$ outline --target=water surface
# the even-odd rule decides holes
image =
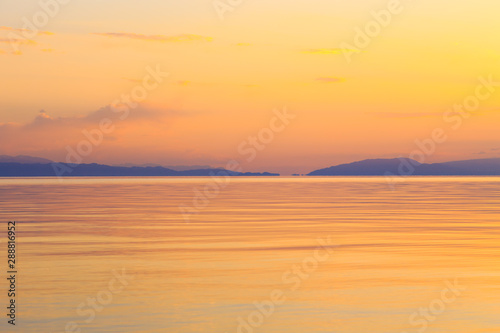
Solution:
[[[6,254],[6,220],[16,220],[18,224],[18,332],[64,332],[74,324],[83,332],[163,332],[182,333],[201,332],[358,333],[417,332],[425,326],[425,332],[483,333],[500,331],[500,177],[409,177],[392,191],[383,177],[332,178],[233,178],[217,191],[212,178],[79,178],[59,180],[51,178],[0,179],[0,215],[5,227],[1,229],[1,249]],[[285,300],[267,309],[267,316],[259,315],[254,304],[270,304],[272,291],[281,291]],[[443,302],[443,292],[451,282],[464,286],[450,302]],[[328,237],[335,247],[320,251],[323,261],[315,259],[316,250]],[[194,207],[198,211],[186,220],[178,207]],[[124,273],[127,278],[123,287],[114,275]],[[199,199],[205,189],[212,190],[208,201]],[[433,307],[427,318],[417,312]],[[2,331],[9,331],[5,317],[0,325]],[[0,289],[7,290],[6,280],[1,279]],[[88,306],[93,299],[97,300],[96,307]]]

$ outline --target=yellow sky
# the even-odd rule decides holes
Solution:
[[[82,159],[84,163],[158,163],[166,165],[201,165],[223,166],[230,159],[246,161],[239,147],[267,127],[274,116],[273,110],[285,108],[296,117],[243,167],[249,171],[306,172],[335,164],[367,158],[408,156],[416,147],[415,140],[429,139],[434,128],[442,128],[449,139],[426,158],[427,162],[486,157],[500,157],[498,130],[500,116],[500,45],[498,41],[500,3],[486,0],[460,3],[453,1],[387,1],[359,0],[346,3],[338,1],[265,1],[247,0],[233,6],[227,1],[107,1],[51,0],[44,9],[35,1],[7,1],[1,5],[0,50],[2,81],[0,104],[0,154],[26,154],[64,161],[69,147],[75,147],[86,138],[82,131],[97,129],[102,118],[112,117],[114,129]],[[109,106],[127,94],[142,92],[145,78],[158,68],[169,73],[153,86],[124,120]],[[481,103],[467,107],[472,111],[447,113],[455,104],[472,103],[475,97]]]

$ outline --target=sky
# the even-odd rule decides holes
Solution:
[[[289,173],[305,173],[324,167],[369,158],[419,157],[421,162],[500,157],[498,125],[500,118],[500,45],[498,41],[500,2],[492,0],[464,1],[400,0],[294,0],[220,0],[156,1],[108,0],[66,0],[24,1],[4,0],[0,5],[0,154],[37,156],[63,162],[78,153],[80,163],[190,165],[225,166],[230,159],[240,162],[243,170]],[[436,129],[446,140],[434,140]]]

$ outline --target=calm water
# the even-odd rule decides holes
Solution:
[[[384,332],[456,332],[473,333],[500,332],[500,178],[410,178],[391,191],[384,178],[234,178],[207,202],[198,197],[199,213],[192,214],[188,224],[178,206],[193,206],[193,198],[214,182],[209,178],[112,178],[46,179],[0,179],[1,252],[6,259],[6,220],[18,220],[18,332],[64,332],[74,325],[83,332],[244,332],[316,333],[323,332],[351,333]],[[0,282],[2,309],[6,304],[7,281],[3,277]],[[1,331],[9,331],[6,316],[2,314]],[[320,247],[329,238],[332,246]],[[257,312],[256,302],[264,314]],[[5,275],[5,262],[1,274]]]

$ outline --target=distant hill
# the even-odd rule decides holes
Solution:
[[[195,170],[202,169],[212,169],[212,167],[207,165],[198,165],[186,166],[182,165],[176,166],[163,165],[154,163],[138,164],[128,163],[124,163],[126,164],[120,164],[115,166],[126,167],[158,167],[158,166],[177,171]]]
[[[79,177],[96,177],[105,176],[109,177],[118,176],[210,176],[214,175],[245,176],[278,176],[280,175],[266,172],[262,173],[255,173],[247,172],[245,173],[230,171],[222,169],[202,169],[178,171],[162,167],[121,167],[96,164],[68,164],[64,163],[36,164],[12,163],[0,163],[0,177],[53,177],[57,176],[54,165],[72,171],[63,173],[62,176]]]
[[[28,156],[24,155],[12,156],[4,155],[0,155],[0,163],[11,163],[32,164],[45,164],[52,163],[53,161],[43,158]]]
[[[467,160],[450,162],[427,164],[421,164],[414,160],[406,158],[401,158],[397,159],[371,159],[319,169],[308,174],[310,176],[382,176],[389,173],[395,175],[413,175],[417,176],[422,175],[437,176],[441,175],[472,176],[500,175],[500,158]]]

